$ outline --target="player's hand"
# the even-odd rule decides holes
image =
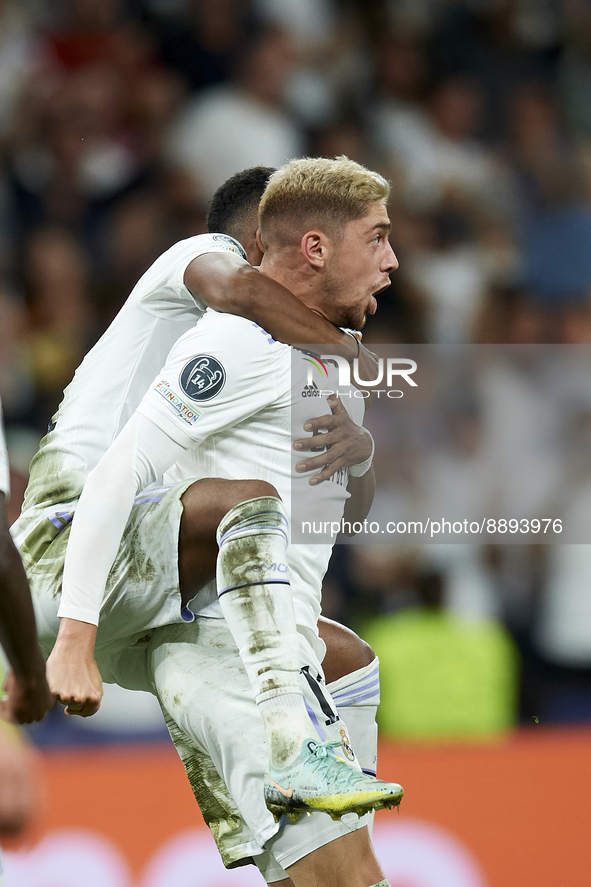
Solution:
[[[89,660],[70,657],[67,653],[54,655],[55,648],[47,661],[47,676],[50,690],[59,703],[65,706],[65,714],[70,715],[78,715],[82,717],[89,717],[96,713],[99,709],[103,694],[102,678],[93,657]]]
[[[55,700],[50,692],[45,675],[45,662],[40,658],[41,665],[38,673],[27,679],[21,679],[16,677],[13,672],[9,672],[5,681],[4,688],[7,698],[0,703],[0,716],[5,720],[21,724],[30,723],[42,720],[46,713],[53,707]]]
[[[60,704],[64,705],[66,714],[87,717],[96,713],[99,709],[103,694],[102,679],[93,654],[96,626],[75,620],[63,618],[54,648],[47,661],[47,678],[50,690]]]
[[[372,438],[367,430],[353,422],[339,397],[333,393],[327,400],[332,414],[308,420],[303,427],[305,431],[313,432],[313,436],[294,441],[294,450],[312,450],[320,446],[328,448],[319,455],[308,458],[296,464],[296,471],[303,473],[320,469],[319,473],[312,476],[309,481],[312,486],[330,478],[339,469],[361,463],[370,457],[372,450]]]
[[[0,837],[18,834],[28,822],[34,805],[34,773],[32,769],[34,762],[33,755],[28,747],[21,741],[5,736],[0,727]]]

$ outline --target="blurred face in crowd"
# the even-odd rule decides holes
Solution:
[[[435,92],[432,101],[432,110],[433,116],[440,130],[447,136],[453,140],[460,140],[474,137],[478,129],[481,117],[482,105],[482,98],[480,90],[476,83],[467,78],[459,77],[448,80]]]
[[[252,95],[265,104],[275,105],[281,101],[286,80],[294,68],[297,58],[294,46],[288,35],[277,29],[273,29],[262,35],[250,46],[245,54],[240,67],[240,82]]]

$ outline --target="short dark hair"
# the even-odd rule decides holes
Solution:
[[[258,209],[258,205],[271,175],[275,172],[274,168],[258,166],[238,172],[221,185],[214,194],[209,205],[206,221],[208,231],[235,236],[235,232],[243,225],[252,212]]]

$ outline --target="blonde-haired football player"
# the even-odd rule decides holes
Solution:
[[[333,823],[326,816],[312,821],[311,834],[300,821],[281,830],[265,810],[261,788],[264,777],[267,804],[273,812],[297,815],[298,809],[332,809],[334,815],[399,802],[401,787],[366,778],[356,767],[354,751],[323,684],[317,629],[321,583],[332,545],[289,546],[285,515],[289,513],[293,486],[329,519],[338,519],[349,496],[346,486],[358,488],[349,503],[366,502],[373,483],[372,473],[310,487],[305,478],[294,475],[291,428],[304,421],[301,393],[306,380],[306,358],[240,318],[208,312],[200,323],[178,341],[134,416],[92,474],[78,507],[94,530],[86,539],[72,533],[70,550],[77,544],[78,583],[88,585],[87,566],[91,559],[101,595],[113,560],[105,620],[124,615],[127,628],[139,628],[137,606],[157,621],[159,601],[169,614],[162,574],[178,542],[178,501],[197,477],[257,477],[262,485],[259,498],[232,508],[220,523],[217,590],[208,586],[190,602],[196,621],[155,630],[152,639],[152,666],[156,688],[177,745],[191,749],[196,790],[210,824],[218,822],[218,836],[231,863],[271,848],[275,869],[262,866],[269,882],[290,878],[296,886],[317,883],[361,887],[384,882],[365,830],[354,823]],[[387,186],[382,185],[379,198],[352,201],[345,186],[333,202],[326,233],[321,224],[306,226],[305,212],[331,164],[341,182],[351,174],[351,160],[301,162],[302,182],[313,179],[280,215],[276,240],[273,218],[262,216],[263,273],[289,287],[297,298],[332,323],[362,328],[366,314],[376,311],[376,294],[387,287],[397,262],[388,241]],[[149,558],[156,581],[134,586],[137,600],[127,594],[117,550],[135,494],[163,473],[175,486],[165,493],[153,490],[159,529],[150,549],[137,521],[128,531],[122,559],[135,557],[134,569]],[[251,564],[252,536],[266,526],[267,556]],[[328,412],[325,396],[313,405],[320,415]],[[330,750],[338,746],[353,766],[337,759]],[[296,635],[289,629],[291,600],[295,609]],[[367,170],[370,197],[378,178]],[[332,226],[333,210],[343,213],[340,225]],[[288,219],[297,220],[291,235],[285,233]],[[249,685],[253,690],[263,722],[259,720]],[[364,167],[353,165],[359,184]],[[292,388],[292,359],[297,386]],[[226,802],[225,785],[234,803]]]

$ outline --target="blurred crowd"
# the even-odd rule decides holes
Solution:
[[[584,0],[136,0],[0,0],[0,388],[13,470],[13,513],[24,487],[28,463],[74,369],[114,316],[140,274],[173,242],[204,231],[207,203],[216,187],[232,173],[253,165],[277,166],[293,156],[345,154],[383,173],[392,183],[392,243],[401,264],[365,332],[367,343],[591,344],[591,6]],[[338,549],[325,586],[326,612],[360,629],[368,620],[436,606],[421,591],[436,574],[442,588],[436,608],[465,620],[494,619],[509,632],[521,663],[519,715],[523,721],[591,721],[591,549],[587,546],[407,546]],[[456,449],[443,472],[453,496],[453,470],[471,471],[476,419],[467,406],[456,420]],[[534,409],[538,402],[523,384],[515,410]],[[398,471],[429,472],[418,451]],[[589,425],[588,404],[579,417],[582,428]],[[541,456],[531,474],[545,471]]]

